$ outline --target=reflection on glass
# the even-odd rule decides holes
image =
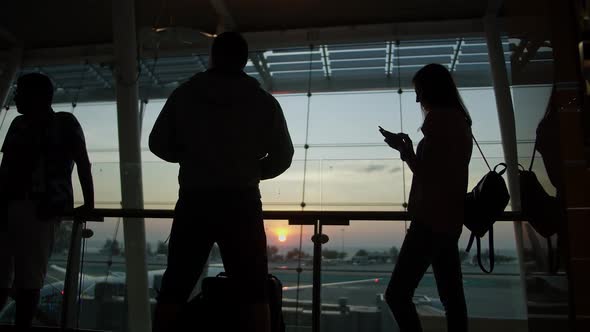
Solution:
[[[565,266],[566,243],[563,236],[554,235],[547,239],[537,233],[530,223],[524,222],[518,227],[522,237],[523,261],[524,275],[527,297],[527,308],[530,316],[544,318],[541,324],[547,324],[549,317],[559,323],[565,320],[569,312],[568,293],[568,283]],[[532,161],[533,151],[537,137],[537,129],[547,110],[552,90],[552,85],[538,85],[534,86],[513,86],[514,105],[518,112],[514,112],[518,139],[527,144],[518,144],[518,153],[519,163],[528,169]],[[550,181],[541,153],[542,149],[537,147],[537,151],[532,169],[543,188],[549,195],[556,196],[557,190]],[[558,133],[544,132],[553,137]],[[540,324],[531,319],[532,325]],[[558,147],[558,142],[554,142],[554,146]],[[552,153],[560,153],[556,150]]]

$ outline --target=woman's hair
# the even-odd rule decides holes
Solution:
[[[439,109],[443,108],[454,109],[462,112],[470,126],[472,121],[468,111],[465,107],[454,81],[449,71],[443,65],[437,64],[428,64],[419,70],[414,76],[412,81],[417,93],[419,92],[420,103],[431,109]]]

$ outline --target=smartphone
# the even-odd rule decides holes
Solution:
[[[390,141],[396,145],[400,145],[403,143],[402,139],[399,135],[388,131],[384,129],[380,126],[378,126],[380,132],[385,138],[390,140]]]

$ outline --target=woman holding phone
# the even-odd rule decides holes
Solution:
[[[415,290],[427,269],[431,265],[435,277],[440,298],[446,312],[448,331],[459,332],[467,331],[467,312],[463,288],[461,267],[457,243],[462,230],[464,218],[464,201],[468,183],[468,168],[472,151],[471,119],[464,105],[450,73],[444,66],[437,64],[429,64],[418,71],[413,78],[413,83],[416,93],[416,102],[421,103],[424,119],[421,129],[424,136],[415,153],[411,139],[404,133],[394,134],[380,128],[387,144],[394,149],[400,152],[401,159],[406,162],[413,174],[408,209],[412,221],[404,241],[385,296],[388,304],[402,332],[409,331],[422,331],[416,308],[412,301]]]

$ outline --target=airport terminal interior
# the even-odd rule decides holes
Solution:
[[[282,176],[260,182],[267,239],[269,271],[283,283],[282,309],[287,331],[315,332],[400,331],[383,297],[410,221],[406,210],[413,172],[383,141],[378,125],[393,132],[405,132],[418,144],[423,117],[412,83],[412,76],[427,63],[442,63],[451,73],[473,121],[473,133],[482,150],[474,149],[469,169],[469,191],[496,164],[506,163],[505,180],[511,195],[510,205],[494,225],[495,268],[489,275],[479,268],[475,248],[466,253],[470,232],[464,227],[459,244],[470,331],[590,331],[590,226],[590,1],[586,0],[363,0],[282,1],[258,0],[121,0],[45,1],[19,0],[0,3],[0,143],[17,113],[13,98],[18,76],[35,72],[47,75],[55,86],[53,110],[74,114],[84,131],[94,179],[96,210],[92,218],[60,223],[35,323],[39,331],[62,327],[84,330],[150,332],[155,300],[166,264],[171,223],[178,194],[178,165],[161,160],[148,149],[148,136],[167,98],[178,86],[209,66],[209,50],[214,36],[225,31],[240,31],[250,46],[245,72],[276,98],[283,109],[295,150],[292,165]],[[563,179],[561,231],[547,238],[537,232],[522,213],[518,170],[531,167],[549,196],[557,194],[540,153],[534,153],[538,126],[551,109],[558,113],[554,144],[560,163],[557,170]],[[416,290],[414,301],[425,331],[446,331],[445,314],[430,268]],[[224,270],[218,247],[213,248],[203,277],[215,276]],[[10,301],[0,312],[0,327],[7,328],[13,323],[15,304]],[[483,265],[489,266],[488,235],[482,239]],[[82,204],[82,192],[74,173],[75,206]],[[199,294],[200,282],[192,293]]]

